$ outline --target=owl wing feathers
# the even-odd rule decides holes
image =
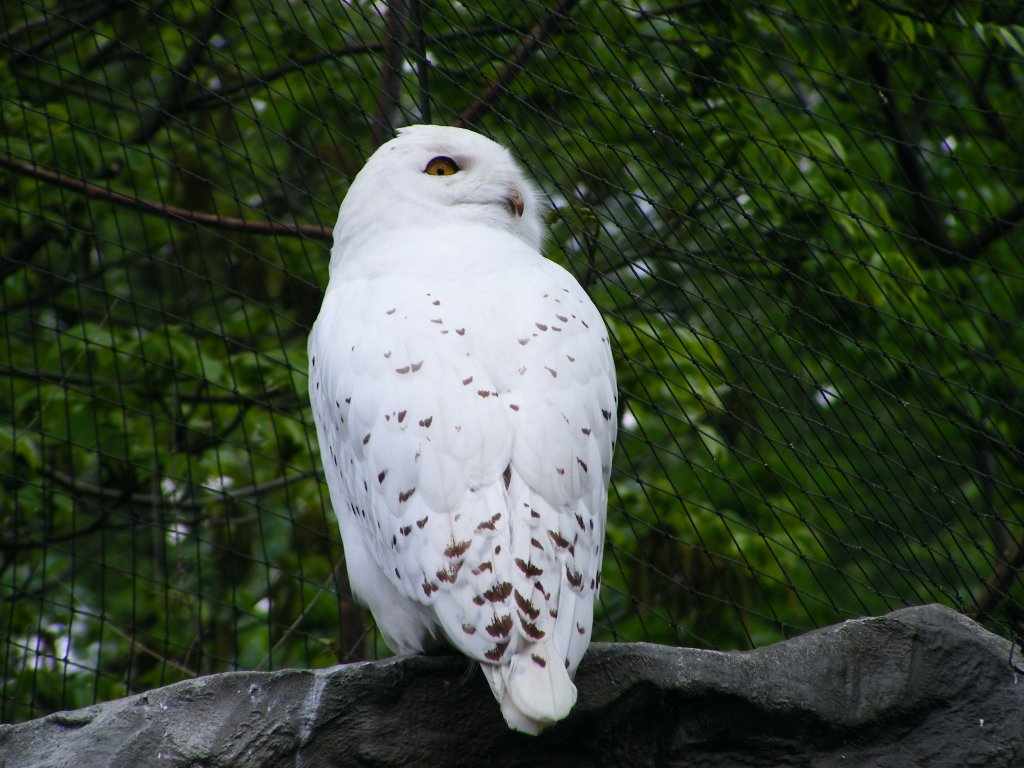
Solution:
[[[509,722],[530,733],[566,715],[576,699],[570,678],[589,643],[593,601],[599,582],[607,485],[616,424],[614,371],[603,321],[573,277],[511,237],[475,236],[472,230],[419,242],[419,250],[444,247],[444,255],[391,254],[404,269],[382,265],[376,274],[333,279],[310,340],[310,393],[331,496],[340,521],[347,555],[360,548],[374,565],[350,576],[353,591],[370,606],[389,645],[398,652],[420,652],[442,637],[481,664]],[[417,610],[395,610],[396,595],[417,604]],[[407,267],[409,263],[431,264],[429,272]]]

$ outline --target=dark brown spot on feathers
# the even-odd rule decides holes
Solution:
[[[507,599],[513,591],[513,585],[509,582],[502,582],[483,592],[483,596],[490,602],[501,602]]]
[[[400,532],[403,536],[407,536],[411,534],[412,526],[411,525],[407,526],[400,527]]]
[[[524,346],[528,343],[530,339],[528,338],[519,338],[518,341],[519,344]]]
[[[606,421],[611,419],[611,412],[607,410],[603,409],[601,411],[603,416]]]
[[[444,557],[453,558],[459,557],[467,551],[471,545],[471,540],[463,540],[458,542],[454,541],[444,550]]]
[[[518,412],[520,408],[519,405],[515,404],[510,404],[509,407],[514,411]]]
[[[537,624],[531,622],[523,621],[521,624],[524,631],[528,636],[536,640],[542,639],[546,633],[535,625]]]
[[[473,598],[474,605],[475,604],[479,606],[484,605],[485,602],[483,597],[478,595]]]
[[[538,329],[542,331],[546,331],[548,330],[548,326],[544,324],[540,323],[535,323],[535,325]]]
[[[551,374],[553,378],[557,378],[557,374],[558,375],[556,370],[549,367],[545,366],[546,370]]]
[[[569,542],[557,532],[553,530],[548,530],[548,535],[558,547],[563,549],[568,548]]]
[[[436,324],[440,324],[443,322],[442,318],[435,318],[430,320],[430,322]]]
[[[458,328],[457,330],[456,328],[456,333],[462,337],[465,333],[465,328]]]
[[[516,558],[514,561],[517,566],[528,579],[533,577],[543,575],[543,569],[539,568],[530,562],[526,562],[521,558]]]
[[[531,545],[536,548],[541,549],[539,550],[543,551],[543,547],[539,541],[537,539],[531,538]]]
[[[368,443],[371,437],[371,433],[367,433],[362,440],[363,445],[369,444]]]
[[[398,412],[397,417],[399,423],[403,422],[407,414],[407,410],[403,410]]]
[[[502,475],[504,483],[506,490],[509,489],[511,480],[511,466],[507,465]]]
[[[444,568],[437,570],[435,574],[438,580],[454,584],[457,579],[462,566],[462,561],[457,561]]]
[[[503,655],[510,642],[506,641],[501,643],[496,644],[492,650],[485,652],[485,658],[491,661],[497,662]]]
[[[493,572],[493,567],[491,561],[485,561],[480,563],[480,565],[472,571],[473,575],[479,575],[484,572]]]
[[[555,315],[557,319],[564,323],[568,322],[568,318],[566,316],[559,314]]]
[[[570,585],[576,589],[581,589],[583,585],[583,577],[581,573],[573,570],[566,564],[566,576]]]
[[[472,635],[476,633],[476,628],[471,624],[467,623],[463,623],[461,626],[462,630],[467,634]]]
[[[419,362],[411,364],[410,368],[412,372],[416,372],[420,370],[421,369],[423,365],[423,361],[419,361]]]
[[[586,528],[583,517],[578,513],[576,513],[575,516],[577,523],[581,530],[586,530]]]
[[[432,303],[432,305],[437,306],[441,304],[440,300],[434,300]]]
[[[397,308],[393,308],[385,312],[387,315],[391,315],[394,314]]]
[[[576,628],[578,633],[582,635],[585,634],[585,629],[582,625],[577,623]]]
[[[430,517],[425,517],[420,520],[416,520],[416,524],[419,529],[423,529],[427,523],[429,518]]]
[[[487,390],[478,390],[477,394],[482,398],[486,398],[490,396],[491,392]]]
[[[581,431],[585,436],[590,436],[591,434],[591,429],[589,428],[582,428]]]
[[[416,488],[414,487],[399,493],[399,502],[404,503],[408,501],[408,499],[412,497],[415,492]]]
[[[462,384],[465,385],[469,385],[473,380],[473,376],[470,376],[462,380]]]
[[[406,374],[410,372],[410,366],[403,366],[395,369],[396,373],[401,374]]]
[[[379,473],[377,477],[378,479],[379,484],[383,484],[385,478],[387,474],[387,470],[384,470]]]
[[[432,425],[432,416],[419,421],[419,424],[421,427],[428,428]]]
[[[422,584],[422,588],[426,596],[429,596],[440,588],[436,584],[430,583],[425,578]]]
[[[539,614],[539,610],[535,608],[532,602],[526,598],[516,589],[514,593],[515,600],[520,610],[532,619],[536,619]]]
[[[546,666],[546,660],[541,656],[537,654],[531,654],[531,659],[538,665],[542,668]]]
[[[556,472],[562,477],[565,473],[565,469],[560,467],[556,467]]]
[[[588,468],[587,464],[577,457],[577,461],[585,473],[588,472]]]
[[[500,617],[495,615],[491,623],[486,626],[487,632],[494,637],[507,637],[513,627],[512,615],[506,614]]]

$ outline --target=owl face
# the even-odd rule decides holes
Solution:
[[[418,125],[400,129],[396,138],[382,145],[369,159],[352,184],[341,208],[338,226],[343,228],[347,219],[366,227],[368,218],[376,218],[390,228],[477,224],[508,231],[539,251],[542,237],[540,205],[534,187],[507,150],[484,136],[464,129],[425,125]]]

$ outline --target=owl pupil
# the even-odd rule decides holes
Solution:
[[[435,170],[436,175],[441,176],[447,175],[446,174],[446,170],[442,167],[438,167],[436,171]]]

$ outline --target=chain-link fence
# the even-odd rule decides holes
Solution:
[[[572,270],[604,313],[614,341],[622,405],[596,638],[735,648],[756,646],[846,618],[934,600],[968,612],[1005,636],[1023,626],[1024,462],[1024,227],[1024,7],[1018,3],[849,0],[503,3],[178,0],[0,1],[0,299],[0,721],[16,721],[216,671],[323,665],[386,653],[347,588],[337,530],[323,484],[306,391],[305,342],[326,282],[331,227],[350,178],[394,126],[426,121],[472,127],[511,147],[543,188],[550,208],[548,255]]]

